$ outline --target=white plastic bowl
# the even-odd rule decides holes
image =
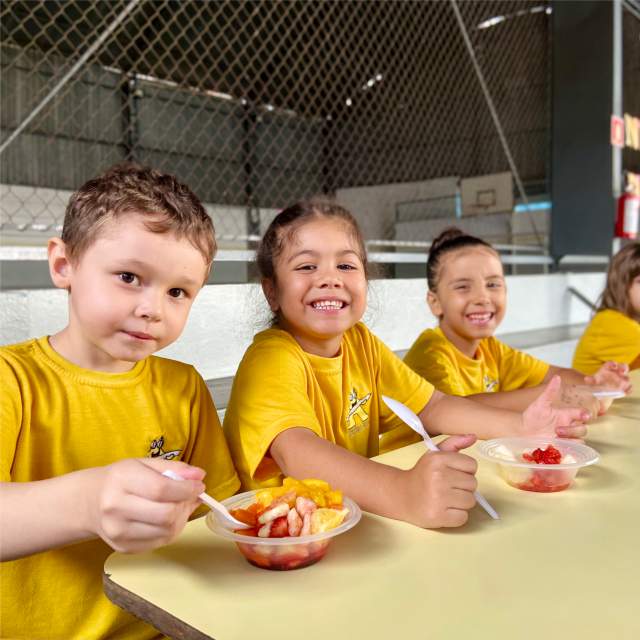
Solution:
[[[500,476],[511,486],[523,490],[545,493],[557,492],[568,488],[581,468],[596,463],[599,459],[599,455],[592,447],[566,439],[520,437],[494,439],[481,443],[478,448],[478,453],[482,458],[496,463]],[[561,453],[563,462],[556,464],[539,464],[522,459],[523,453],[531,453],[536,449],[546,449],[550,443]]]
[[[352,500],[344,495],[343,506],[349,511],[341,525],[327,531],[307,536],[274,538],[263,538],[245,535],[228,530],[220,523],[215,512],[211,511],[207,514],[206,523],[211,530],[223,538],[234,541],[240,551],[251,564],[263,568],[275,570],[287,570],[301,568],[313,564],[323,558],[332,539],[354,527],[359,521],[362,515],[359,506]],[[253,490],[233,496],[222,502],[229,509],[246,508],[254,502],[257,491]]]

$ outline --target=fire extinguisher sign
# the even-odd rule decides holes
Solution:
[[[611,145],[615,147],[622,148],[625,146],[625,131],[624,122],[623,118],[613,115],[611,116],[610,133]]]

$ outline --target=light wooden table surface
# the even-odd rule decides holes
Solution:
[[[461,529],[432,531],[365,513],[357,528],[335,539],[325,558],[317,564],[297,571],[273,572],[250,566],[232,543],[211,534],[203,519],[189,523],[176,543],[143,555],[113,554],[105,564],[104,589],[112,600],[175,638],[335,640],[424,638],[433,639],[515,639],[638,640],[640,636],[640,371],[635,371],[633,395],[615,401],[608,414],[591,424],[587,443],[601,453],[600,463],[582,470],[570,490],[554,494],[537,494],[510,488],[497,475],[491,464],[480,460],[478,476],[481,491],[502,516],[495,522],[476,506],[467,525]],[[410,467],[425,450],[421,443],[381,456],[380,460],[401,467]]]

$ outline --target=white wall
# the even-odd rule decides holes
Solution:
[[[394,227],[395,219],[395,208],[397,203],[449,196],[456,193],[458,177],[446,177],[433,180],[404,183],[398,183],[338,189],[336,193],[336,200],[354,214],[368,239],[379,239],[388,237],[387,232]]]
[[[258,285],[242,284],[238,285],[215,285],[205,287],[196,299],[184,333],[178,341],[163,351],[163,355],[194,364],[206,379],[233,375],[242,356],[254,333],[265,326],[270,316]],[[507,278],[509,300],[507,314],[497,334],[517,332],[587,322],[591,314],[586,306],[567,292],[568,285],[575,287],[591,300],[596,300],[604,285],[604,274],[555,274],[551,275],[513,276]],[[369,307],[364,321],[394,350],[407,349],[423,329],[436,324],[425,303],[426,282],[418,279],[372,281]],[[58,331],[65,326],[67,315],[66,293],[57,289],[0,292],[0,344],[9,344]]]

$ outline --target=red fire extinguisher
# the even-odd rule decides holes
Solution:
[[[638,235],[640,224],[640,197],[628,191],[618,198],[617,211],[615,227],[615,236],[619,238],[626,238],[635,239]]]

